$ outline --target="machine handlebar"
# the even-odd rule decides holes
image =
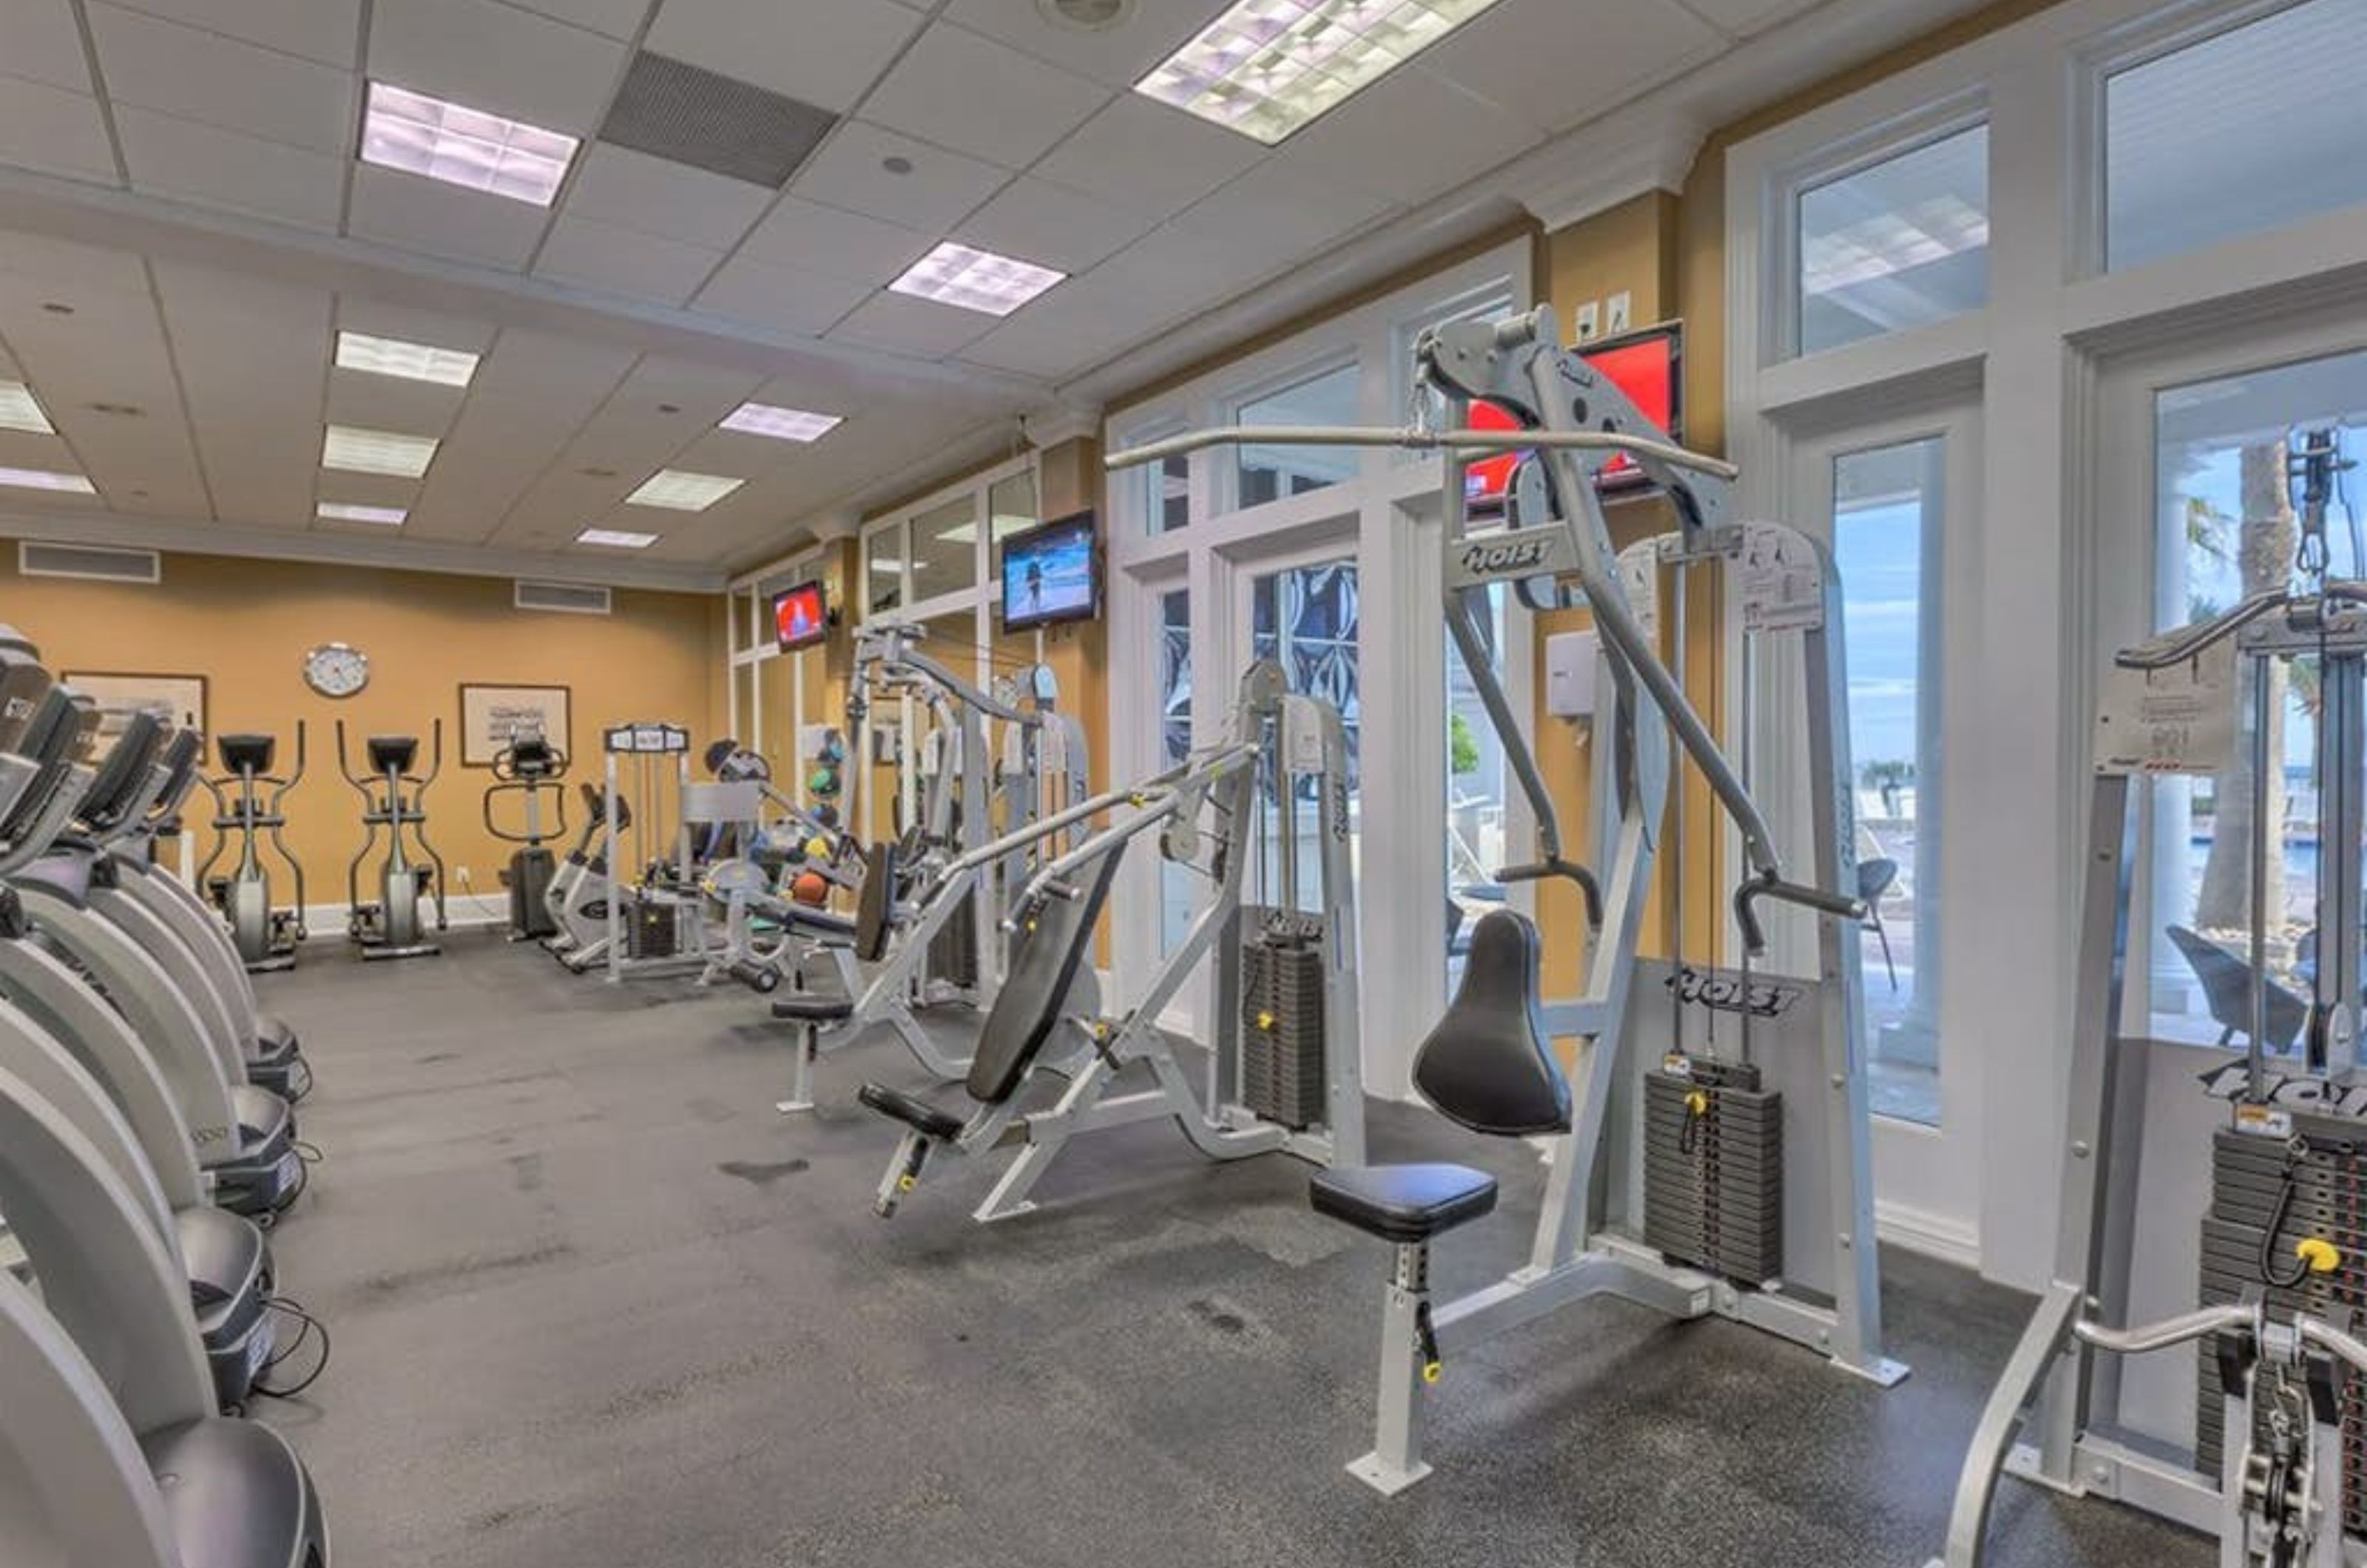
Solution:
[[[1500,868],[1496,874],[1500,882],[1509,884],[1529,883],[1558,876],[1574,883],[1583,896],[1590,926],[1599,931],[1603,920],[1602,896],[1598,881],[1588,868],[1556,854],[1548,854],[1540,861]]]
[[[1790,882],[1771,874],[1749,880],[1737,889],[1733,900],[1734,914],[1748,952],[1755,956],[1765,950],[1765,934],[1755,907],[1761,898],[1771,898],[1837,919],[1863,921],[1867,912],[1863,901],[1806,885]]]
[[[2167,1348],[2224,1332],[2243,1332],[2258,1339],[2265,1336],[2267,1314],[2257,1302],[2204,1308],[2148,1324],[2115,1328],[2087,1321],[2077,1323],[2073,1330],[2084,1343],[2118,1354],[2140,1354]],[[2362,1374],[2367,1374],[2367,1342],[2333,1323],[2305,1312],[2295,1314],[2291,1321],[2293,1334],[2299,1342],[2314,1346]]]

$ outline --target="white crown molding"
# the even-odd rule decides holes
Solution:
[[[853,507],[837,507],[808,518],[802,525],[812,536],[814,542],[827,542],[854,536],[858,531],[862,519],[861,511]]]
[[[234,527],[203,520],[136,518],[110,513],[43,513],[36,511],[0,511],[0,538],[153,549],[166,555],[209,555],[459,575],[698,593],[721,592],[728,575],[719,568],[690,564],[595,560],[575,556],[510,550],[397,537],[377,538]]]
[[[1707,127],[1683,109],[1621,115],[1591,146],[1577,150],[1566,142],[1555,143],[1519,161],[1503,175],[1523,203],[1550,234],[1651,191],[1680,192],[1708,132]]]
[[[1021,428],[1026,439],[1040,450],[1048,450],[1065,442],[1099,438],[1104,412],[1098,405],[1082,406],[1063,402],[1038,409],[1022,416]]]

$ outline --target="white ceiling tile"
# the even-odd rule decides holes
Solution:
[[[930,359],[951,355],[997,326],[996,317],[883,291],[853,311],[828,334],[832,340]]]
[[[0,467],[51,472],[82,472],[82,462],[63,436],[54,434],[45,435],[10,430],[0,430]]]
[[[326,419],[332,423],[368,429],[435,434],[448,427],[466,397],[465,389],[333,367],[327,377]]]
[[[1195,205],[1172,221],[1174,227],[1210,241],[1230,241],[1250,254],[1291,259],[1334,243],[1389,209],[1387,202],[1270,160]]]
[[[962,351],[961,359],[999,369],[1059,380],[1077,376],[1133,344],[1144,329],[1156,323],[1144,313],[1147,302],[1120,288],[1103,284],[1090,276],[1065,286],[1026,308]]]
[[[347,226],[350,234],[416,252],[516,270],[524,267],[549,220],[543,209],[391,170],[365,165],[356,170]]]
[[[161,259],[153,265],[178,378],[219,517],[227,522],[300,528],[311,522],[323,371],[328,351],[332,296],[324,289]]]
[[[368,67],[370,77],[578,137],[588,136],[602,118],[623,71],[628,50],[621,43],[490,0],[391,0],[373,10]]]
[[[1547,129],[1558,130],[1595,118],[1722,51],[1725,42],[1714,29],[1670,0],[1623,0],[1614,26],[1596,8],[1565,0],[1501,0],[1421,53],[1419,66],[1529,119],[1542,118]]]
[[[565,215],[557,220],[532,268],[536,276],[679,305],[690,299],[719,261],[722,254],[609,224]]]
[[[132,186],[137,190],[329,231],[338,228],[346,164],[341,159],[119,104],[114,115]]]
[[[639,29],[650,8],[652,0],[507,0],[508,4],[621,39],[630,39]]]
[[[354,79],[349,72],[95,0],[86,8],[109,99],[332,155],[347,155],[352,139]]]
[[[117,184],[116,162],[98,105],[93,98],[41,84],[0,78],[0,161],[34,170]]]
[[[481,355],[493,344],[496,328],[492,321],[392,304],[351,294],[339,296],[335,324],[344,330]]]
[[[664,0],[644,42],[649,51],[709,69],[833,112],[844,113],[855,105],[923,22],[920,12],[887,0]]]
[[[485,538],[625,376],[637,357],[630,349],[508,327],[480,368],[472,394],[442,445],[413,506],[406,531],[419,537],[471,540]]]
[[[121,0],[128,7],[346,70],[352,70],[360,49],[360,0]]]
[[[743,256],[728,261],[692,303],[697,310],[748,321],[807,336],[819,336],[870,295],[881,280],[849,279],[754,261]]]
[[[1147,341],[1153,324],[1241,292],[1276,272],[1292,258],[1281,248],[1259,243],[1255,235],[1210,235],[1170,224],[1152,232],[1078,280],[1090,297],[1130,299],[1138,322],[1135,337]]]
[[[1417,68],[1397,72],[1335,108],[1295,136],[1278,154],[1278,161],[1300,171],[1397,202],[1418,201],[1459,180],[1471,178],[1540,143],[1544,131],[1493,103]]]
[[[1738,38],[1757,32],[1789,16],[1809,9],[1820,0],[1688,0],[1689,8],[1714,25]]]
[[[738,244],[776,194],[763,187],[604,142],[595,142],[580,155],[578,174],[564,204],[564,213],[719,252]]]
[[[92,90],[81,32],[69,0],[11,0],[0,8],[0,74],[40,82],[87,96]]]
[[[129,253],[23,231],[0,231],[0,276],[45,288],[51,286],[70,292],[41,296],[77,302],[111,294],[145,296],[151,288],[142,258]],[[0,106],[7,102],[7,95],[0,95]]]
[[[1023,168],[1039,158],[1111,98],[1111,88],[1058,68],[966,29],[941,21],[929,28],[863,103],[866,119],[949,147],[957,147],[1013,169]]]
[[[1261,162],[1266,151],[1251,139],[1225,130],[1177,110],[1129,93],[1110,104],[1076,130],[1034,169],[1038,176],[1161,219],[1173,215]]]
[[[825,276],[878,284],[897,276],[934,245],[934,236],[893,223],[791,197],[783,197],[741,246],[740,256],[767,263],[788,265]]]
[[[944,14],[946,18],[1110,86],[1127,90],[1224,9],[1224,0],[1147,0],[1116,26],[1089,30],[1056,27],[1045,19],[1035,0],[954,0]]]
[[[1009,172],[990,164],[936,148],[861,121],[845,122],[791,183],[791,192],[811,200],[934,233],[942,233],[965,218],[1011,178]],[[907,174],[890,174],[881,165],[889,156],[909,160],[913,166]]]
[[[1041,180],[1022,175],[957,229],[954,237],[994,252],[1075,274],[1083,272],[1155,227],[1151,218],[1098,201]]]

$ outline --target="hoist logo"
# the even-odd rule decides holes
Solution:
[[[1782,1016],[1798,1003],[1806,992],[1806,987],[1791,981],[1761,976],[1745,976],[1728,969],[1685,967],[1670,976],[1663,984],[1682,1002],[1704,1007],[1712,1010],[1769,1018]]]
[[[2367,1085],[2345,1087],[2306,1076],[2285,1077],[2269,1070],[2260,1098],[2270,1105],[2291,1110],[2322,1112],[2355,1118],[2367,1112]],[[2237,1059],[2198,1075],[2206,1094],[2214,1098],[2231,1100],[2242,1098],[2250,1085],[2248,1063]]]
[[[1525,541],[1491,542],[1467,546],[1460,558],[1462,570],[1471,574],[1490,574],[1536,567],[1545,560],[1547,550],[1547,540],[1538,538]]]
[[[12,721],[23,719],[34,711],[34,705],[30,700],[20,697],[7,699],[5,708],[5,716]]]

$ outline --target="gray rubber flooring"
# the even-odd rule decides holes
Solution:
[[[912,1059],[885,1037],[823,1063],[818,1114],[776,1118],[786,1044],[752,994],[659,982],[617,988],[567,975],[537,950],[456,933],[444,958],[368,967],[321,943],[263,996],[300,1027],[321,1080],[300,1120],[328,1157],[277,1239],[285,1286],[331,1324],[336,1359],[311,1393],[266,1413],[297,1440],[324,1494],[339,1562],[534,1568],[1142,1564],[1920,1565],[1938,1545],[1964,1438],[2022,1319],[2022,1299],[1910,1255],[1887,1257],[1890,1338],[1914,1376],[1885,1393],[1748,1329],[1714,1322],[1675,1327],[1639,1307],[1590,1303],[1457,1358],[1430,1399],[1435,1476],[1391,1501],[1348,1479],[1341,1465],[1367,1446],[1384,1248],[1307,1211],[1304,1168],[1276,1157],[1211,1168],[1161,1123],[1081,1139],[1040,1190],[1044,1211],[993,1228],[966,1219],[989,1173],[947,1163],[890,1223],[867,1206],[895,1136],[852,1099],[863,1077],[923,1088]],[[2107,1504],[2065,1505],[2010,1483],[1996,1523],[1999,1565],[2206,1564],[2207,1543]],[[1501,1272],[1523,1250],[1537,1171],[1519,1149],[1488,1147],[1411,1107],[1374,1107],[1375,1155],[1489,1162],[1507,1179],[1505,1209],[1443,1243],[1436,1272],[1450,1291]]]

